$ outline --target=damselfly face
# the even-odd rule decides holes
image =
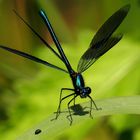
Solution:
[[[91,92],[91,88],[89,87],[85,87],[81,89],[80,90],[80,96],[81,98],[85,98],[88,97],[88,96]]]

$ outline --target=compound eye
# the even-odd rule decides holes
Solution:
[[[88,93],[91,93],[91,89],[92,88],[88,87],[87,88]]]

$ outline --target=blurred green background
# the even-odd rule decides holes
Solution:
[[[94,34],[107,18],[113,14],[117,10],[124,5],[130,3],[131,5],[131,9],[128,15],[117,31],[123,33],[124,35],[123,39],[111,50],[83,74],[85,78],[86,85],[89,85],[92,89],[92,97],[95,99],[100,99],[119,96],[125,96],[140,95],[140,0],[119,0],[115,1],[109,0],[69,0],[71,1],[61,0],[0,0],[0,44],[6,46],[24,51],[53,63],[61,67],[65,68],[64,66],[40,41],[22,22],[14,13],[12,10],[15,9],[25,19],[55,48],[46,28],[38,14],[38,10],[41,8],[47,12],[55,31],[71,63],[75,70],[81,55],[82,55],[87,48]],[[0,50],[0,139],[5,140],[12,140],[48,116],[56,111],[58,103],[60,89],[63,87],[72,87],[69,76],[61,72],[38,64],[5,51]],[[90,119],[79,124],[71,127],[54,138],[52,137],[53,140],[140,140],[140,117],[135,115],[116,115],[90,120]]]

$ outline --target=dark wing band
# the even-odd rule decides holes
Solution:
[[[119,42],[122,37],[122,35],[117,36],[113,37],[111,37],[114,32],[122,22],[126,16],[130,8],[130,5],[125,5],[125,6],[121,8],[110,17],[101,27],[97,32],[93,38],[88,49],[83,55],[80,59],[77,69],[78,72],[81,73],[85,71],[88,68],[101,56],[105,53],[116,44]]]

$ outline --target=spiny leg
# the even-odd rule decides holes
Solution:
[[[75,94],[76,93],[73,93],[64,97],[60,100],[58,108],[56,114],[56,118],[54,119],[57,119],[60,113],[60,109],[62,101],[67,98]]]
[[[70,120],[70,125],[71,125],[73,120],[72,117],[70,109],[70,104],[74,99],[75,101],[75,98],[79,95],[75,95],[75,92],[74,94],[75,96],[68,102],[68,106],[69,116],[67,117],[70,117],[69,122]]]
[[[90,112],[89,113],[91,118],[93,118],[91,113],[92,111],[92,103],[93,103],[96,109],[97,110],[101,110],[101,108],[98,108],[96,104],[90,95],[87,96],[89,97],[91,102],[90,103]]]
[[[73,104],[75,107],[75,99],[77,95],[75,93],[74,98],[74,104]]]
[[[62,88],[60,93],[59,104],[57,111],[58,114],[60,114],[60,106],[61,108],[60,104],[61,106],[60,102],[62,97],[63,90],[69,90],[74,91],[74,89],[68,88]]]

